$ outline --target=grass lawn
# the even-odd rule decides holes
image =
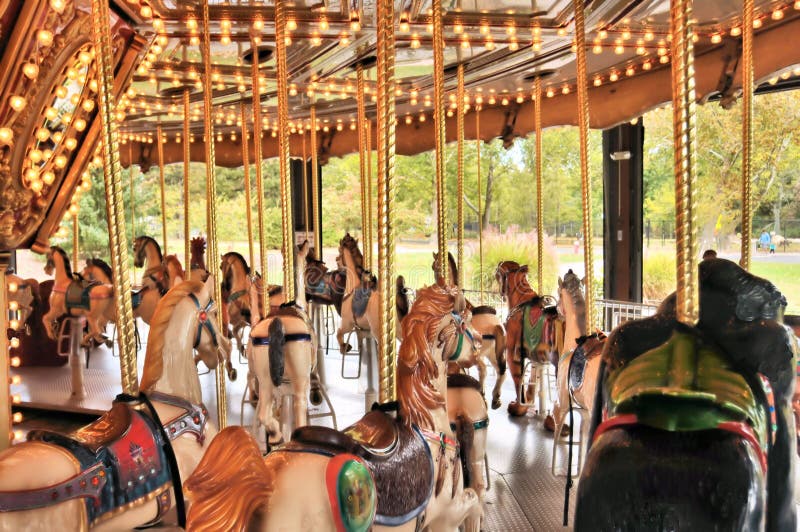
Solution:
[[[786,314],[800,315],[800,264],[790,264],[770,263],[755,261],[753,260],[751,270],[754,274],[767,279],[777,286],[786,298],[788,303]]]

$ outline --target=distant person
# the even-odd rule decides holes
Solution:
[[[770,247],[772,239],[769,233],[765,229],[759,237],[759,247],[767,251]]]
[[[705,260],[716,259],[717,257],[717,253],[714,249],[709,249],[703,252],[702,259]]]

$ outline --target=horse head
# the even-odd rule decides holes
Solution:
[[[448,273],[451,285],[458,285],[458,269],[456,261],[452,253],[448,252],[448,266],[449,270]],[[433,252],[433,259],[432,268],[434,272],[436,284],[443,285],[444,281],[439,273],[440,269],[439,256],[439,252]]]
[[[514,261],[502,261],[498,265],[494,274],[500,288],[500,292],[501,296],[506,297],[516,288],[515,284],[513,280],[519,276],[526,277],[528,270],[528,265],[521,265]]]

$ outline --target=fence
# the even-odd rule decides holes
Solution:
[[[609,332],[622,323],[654,315],[657,309],[657,305],[644,303],[638,303],[623,301],[603,299],[595,300],[598,313],[601,318],[601,330]]]

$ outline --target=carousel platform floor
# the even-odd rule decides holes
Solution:
[[[490,423],[488,448],[491,485],[486,497],[484,530],[494,532],[567,530],[561,526],[565,477],[554,477],[550,471],[553,436],[542,428],[542,418],[531,413],[521,418],[512,419],[506,414],[505,405],[514,395],[512,383],[508,378],[503,389],[503,408],[490,412]],[[105,346],[92,351],[85,379],[88,394],[86,399],[78,400],[70,397],[70,366],[54,368],[18,368],[13,371],[22,377],[22,384],[14,388],[23,400],[19,406],[24,416],[22,424],[14,427],[23,433],[36,428],[71,430],[89,422],[106,409],[116,395],[121,391],[118,360]],[[338,428],[342,428],[357,420],[364,412],[363,392],[366,386],[363,370],[361,380],[348,380],[341,378],[341,357],[331,341],[331,348],[324,358],[329,395],[336,410]],[[229,424],[239,424],[247,368],[234,349],[233,359],[239,373],[238,381],[227,383],[228,394],[227,415]],[[211,372],[201,375],[204,398],[212,416],[216,419],[215,374]],[[248,426],[253,422],[254,407],[245,403],[241,423]],[[348,357],[344,371],[350,376],[358,370],[356,357]],[[315,423],[332,426],[330,417],[314,419]],[[491,389],[495,379],[490,370],[486,388]],[[144,345],[139,353],[140,371],[146,349]],[[570,503],[570,515],[574,510],[574,488]],[[263,445],[263,433],[255,435]],[[163,524],[162,529],[172,527]],[[146,331],[142,335],[146,340]]]

